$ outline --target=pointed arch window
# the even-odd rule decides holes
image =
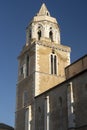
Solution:
[[[50,56],[50,73],[53,74],[57,75],[57,57],[53,52]]]
[[[38,33],[38,40],[40,40],[41,36],[41,30],[39,30]]]
[[[53,32],[51,30],[49,33],[49,37],[51,40],[52,42],[53,40]]]
[[[51,53],[51,74],[53,74],[53,55]]]
[[[57,74],[57,62],[56,64],[57,60],[56,55],[54,55],[54,74]]]

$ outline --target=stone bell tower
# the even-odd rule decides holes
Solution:
[[[56,19],[52,17],[51,17],[50,13],[44,3],[42,5],[39,11],[36,16],[33,17],[32,21],[30,21],[30,22],[26,29],[26,43],[18,57],[19,64],[18,73],[17,93],[16,106],[16,124],[15,129],[18,130],[35,130],[35,124],[34,126],[35,120],[35,107],[34,103],[35,103],[34,97],[53,87],[58,84],[64,81],[65,79],[65,75],[64,70],[66,66],[70,64],[70,48],[61,44],[60,35],[60,31],[59,26]]]

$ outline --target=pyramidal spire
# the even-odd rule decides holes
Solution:
[[[50,16],[50,14],[45,4],[46,3],[43,3],[40,9],[38,14],[37,15],[39,16],[43,15]]]

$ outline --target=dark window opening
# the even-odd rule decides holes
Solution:
[[[58,73],[55,71],[57,71],[56,64],[56,54],[54,57],[54,74]]]
[[[21,76],[23,73],[23,65],[20,69]]]
[[[53,32],[51,30],[49,33],[49,37],[51,40],[52,42],[53,40]]]
[[[47,13],[47,17],[49,15],[48,11]]]
[[[51,74],[53,74],[53,55],[51,55]]]
[[[26,61],[26,76],[30,75],[29,74],[29,56],[27,56]]]
[[[31,40],[31,31],[30,29],[29,37]]]
[[[41,31],[39,29],[38,34],[38,40],[40,40],[41,36]]]

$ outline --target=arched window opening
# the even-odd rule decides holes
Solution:
[[[40,40],[41,36],[41,30],[39,30],[38,33],[38,40]]]
[[[54,55],[54,74],[57,74],[57,70],[55,69],[57,69],[56,64],[56,55]]]
[[[31,29],[29,33],[29,37],[31,40]]]
[[[51,74],[53,74],[53,55],[51,55]]]
[[[52,42],[53,40],[53,32],[51,30],[49,33],[49,37],[51,40]]]
[[[53,52],[50,56],[50,67],[51,65],[50,70],[51,68],[50,73],[56,75],[57,75],[57,57]]]
[[[49,15],[48,11],[47,13],[47,17]]]
[[[26,62],[26,76],[30,75],[29,74],[29,55],[27,55]]]

